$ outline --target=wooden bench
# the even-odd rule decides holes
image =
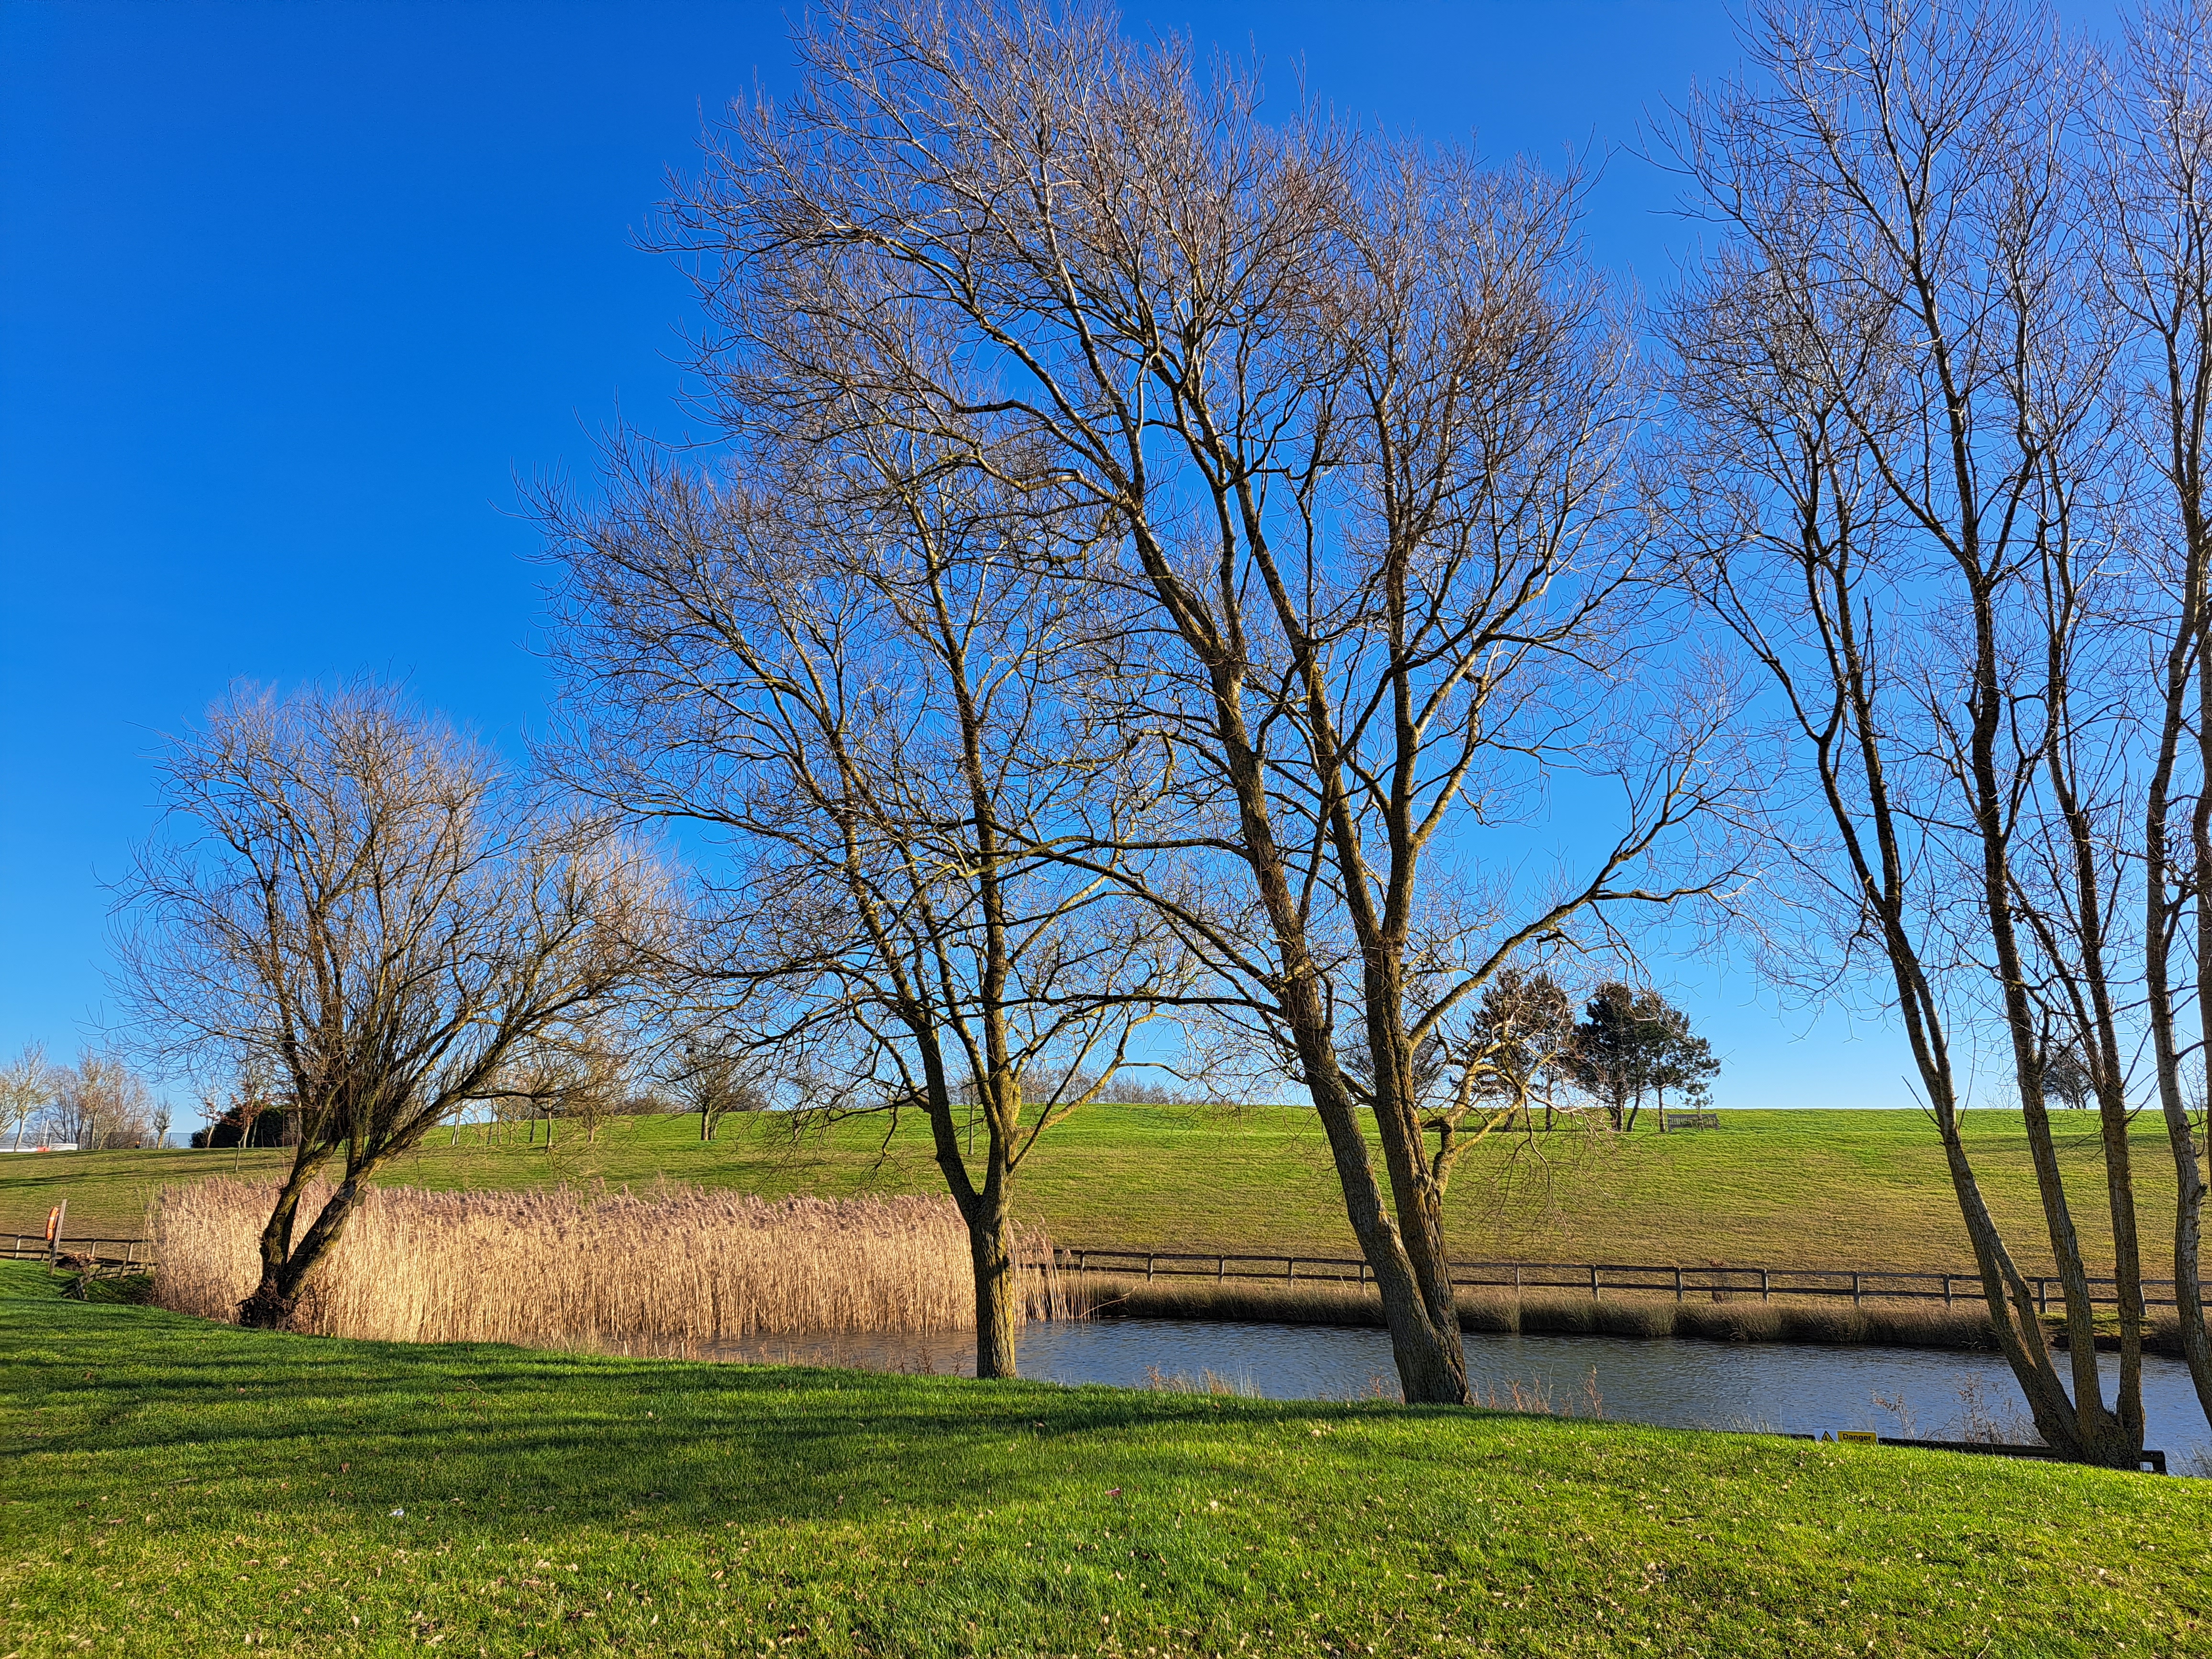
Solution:
[[[1719,1121],[1717,1111],[1668,1111],[1663,1114],[1662,1128],[1668,1133],[1680,1129],[1718,1128]]]

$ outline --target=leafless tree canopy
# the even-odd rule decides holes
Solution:
[[[1098,722],[1146,746],[1164,785],[1157,816],[1060,836],[1039,849],[1138,898],[1210,972],[1220,1018],[1312,1093],[1328,1130],[1352,1220],[1381,1285],[1408,1398],[1467,1397],[1434,1173],[1410,1068],[1425,1044],[1461,1042],[1484,983],[1510,959],[1606,929],[1615,909],[1712,890],[1714,875],[1670,876],[1659,862],[1731,799],[1713,760],[1725,696],[1681,697],[1641,672],[1656,605],[1618,487],[1642,398],[1621,314],[1576,246],[1576,183],[1376,143],[1305,118],[1261,121],[1255,83],[1231,70],[1198,75],[1180,44],[1134,47],[1103,9],[1012,4],[948,9],[896,1],[832,11],[797,37],[807,77],[789,103],[736,111],[696,187],[671,207],[670,241],[696,256],[708,319],[700,365],[738,443],[900,445],[975,477],[1093,555],[1052,570],[1114,627],[1087,685]],[[1547,778],[1570,770],[1610,790],[1606,827],[1578,867],[1534,890],[1485,866],[1485,831],[1536,808]],[[1369,1050],[1385,1168],[1378,1176],[1339,1054],[1347,1039]]]
[[[906,440],[852,431],[801,447],[752,440],[717,477],[688,475],[635,445],[617,453],[608,500],[588,510],[556,500],[546,504],[563,571],[561,658],[571,696],[562,763],[576,782],[635,817],[686,821],[722,845],[732,862],[702,879],[684,973],[714,1035],[689,1081],[711,1090],[742,1074],[812,1112],[913,1107],[928,1120],[938,1161],[976,1243],[980,1374],[1012,1373],[1015,1291],[1010,1182],[1039,1136],[1106,1087],[1142,1024],[1188,994],[1182,951],[1118,886],[1119,846],[1153,786],[1122,734],[1090,723],[1073,690],[1097,625],[1086,593],[1054,574],[1059,561],[1084,556],[1061,519],[1031,515],[988,476]],[[1082,871],[1042,850],[1072,836],[1098,836],[1109,850]],[[972,1156],[957,1129],[963,1096],[981,1110],[985,1145]]]
[[[700,1140],[711,1142],[720,1122],[730,1114],[771,1110],[775,1103],[758,1074],[763,1068],[749,1065],[739,1046],[701,1032],[683,1038],[667,1077],[673,1091],[672,1108],[698,1116]]]
[[[171,742],[162,769],[168,812],[128,883],[124,911],[127,988],[149,1035],[200,1066],[265,1067],[301,1121],[296,1155],[262,1240],[263,1280],[243,1317],[283,1322],[374,1171],[465,1103],[502,1092],[528,1054],[626,986],[658,941],[661,901],[650,868],[605,827],[550,806],[505,776],[489,756],[379,687],[330,693],[235,693],[197,730]],[[306,1183],[335,1156],[343,1163],[334,1195],[295,1240],[295,1210]]]
[[[1749,74],[1694,100],[1673,133],[1673,155],[1721,245],[1669,317],[1680,444],[1669,453],[1672,500],[1692,575],[1769,678],[1780,738],[1811,787],[1784,829],[1835,929],[1823,967],[1876,966],[1899,1011],[2007,1351],[2045,1438],[2075,1455],[2132,1468],[2141,1448],[2142,1260],[2129,1133],[2136,1056],[2153,1048],[2182,1191],[2176,1269],[2199,1388],[2212,1404],[2196,1279],[2201,1156],[2182,1097],[2182,1065],[2202,1063],[2167,966],[2179,948],[2196,977],[2212,958],[2185,941],[2208,809],[2202,762],[2203,538],[2192,497],[2203,403],[2204,277],[2191,180],[2202,158],[2203,27],[2193,10],[2147,23],[2130,58],[2101,64],[2039,12],[2008,7],[1835,0],[1753,12]],[[2066,1295],[2069,1376],[2062,1382],[2026,1284],[1983,1199],[1957,1121],[1978,1059],[2013,1081]],[[2108,1406],[2096,1373],[2087,1264],[2074,1213],[2084,1201],[2104,1207],[2115,1239],[2121,1332],[2120,1385]],[[2064,1182],[2047,1116],[2056,1066],[2094,1094],[2102,1133],[2103,1191]]]
[[[46,1125],[52,1139],[88,1151],[127,1149],[156,1145],[167,1127],[167,1116],[145,1080],[120,1054],[88,1046],[81,1052],[76,1065],[50,1072],[45,1081]]]
[[[42,1045],[28,1042],[0,1073],[0,1130],[13,1137],[13,1144],[20,1149],[26,1129],[55,1100],[58,1091],[56,1069],[48,1064]]]

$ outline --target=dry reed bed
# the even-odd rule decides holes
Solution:
[[[921,1332],[972,1328],[975,1318],[967,1232],[950,1200],[915,1197],[765,1200],[747,1195],[665,1185],[648,1194],[562,1189],[516,1192],[372,1190],[325,1263],[295,1323],[313,1334],[405,1341],[499,1341],[529,1346],[680,1349],[688,1344],[753,1335],[849,1331]],[[153,1299],[166,1309],[228,1321],[258,1279],[257,1238],[273,1202],[273,1187],[251,1180],[216,1178],[162,1190],[152,1220],[160,1257]],[[1054,1274],[1024,1270],[1025,1315],[1048,1316]],[[1052,1261],[1048,1240],[1034,1236],[1021,1241],[1025,1265]],[[302,1204],[303,1215],[316,1214],[330,1189],[319,1186]]]

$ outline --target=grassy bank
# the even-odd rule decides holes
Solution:
[[[1869,1345],[1954,1351],[1995,1351],[1998,1346],[1986,1311],[1970,1301],[1953,1309],[1923,1302],[1869,1300],[1863,1307],[1827,1298],[1762,1302],[1755,1297],[1676,1300],[1665,1295],[1608,1292],[1602,1301],[1571,1294],[1531,1293],[1521,1297],[1464,1290],[1457,1298],[1462,1329],[1471,1333],[1588,1335],[1721,1341]],[[1192,1279],[1153,1280],[1093,1274],[1063,1280],[1072,1303],[1095,1316],[1216,1321],[1238,1320],[1380,1328],[1384,1323],[1379,1297],[1372,1289]],[[2178,1324],[2169,1316],[2154,1320],[2144,1339],[2147,1351],[2179,1357],[2183,1353]],[[2099,1347],[2118,1347],[2117,1321],[2106,1317],[2098,1331]],[[2054,1345],[2066,1346],[2063,1318],[2055,1313],[2047,1319]]]
[[[1847,1304],[1683,1301],[1652,1296],[1618,1295],[1601,1300],[1569,1295],[1504,1296],[1463,1291],[1458,1299],[1462,1328],[1472,1333],[1521,1333],[1751,1342],[1777,1341],[1881,1345],[1958,1350],[1994,1349],[1996,1346],[1986,1311],[1901,1303],[1855,1308]],[[1074,1298],[1100,1316],[1261,1321],[1380,1328],[1383,1322],[1379,1296],[1371,1290],[1189,1280],[1118,1279],[1095,1274],[1073,1282]]]
[[[1686,1263],[1739,1262],[1947,1271],[1971,1261],[1934,1132],[1912,1112],[1723,1112],[1720,1130],[1597,1141],[1573,1133],[1477,1149],[1455,1179],[1446,1209],[1453,1250],[1464,1257]],[[1106,1107],[1085,1112],[1048,1138],[1020,1176],[1018,1205],[1063,1243],[1165,1249],[1214,1247],[1323,1255],[1353,1251],[1323,1137],[1310,1110]],[[909,1117],[889,1142],[875,1120],[794,1139],[781,1122],[735,1120],[703,1146],[691,1119],[619,1119],[591,1146],[570,1133],[551,1149],[434,1140],[386,1173],[389,1182],[434,1188],[511,1188],[595,1179],[642,1188],[660,1177],[769,1195],[941,1191],[919,1119]],[[137,1232],[148,1198],[161,1184],[239,1167],[275,1175],[281,1153],[170,1151],[0,1157],[0,1228],[42,1229],[49,1206],[67,1197],[72,1232]],[[1968,1143],[1982,1161],[1984,1190],[2030,1273],[2043,1271],[2040,1215],[2017,1114],[1969,1113]],[[2172,1232],[2162,1128],[2147,1117],[2137,1127],[2142,1237],[2154,1241]],[[2062,1124],[2063,1154],[2090,1194],[2102,1186],[2093,1124]],[[2100,1206],[2084,1200],[2075,1216],[2093,1249],[2101,1249]]]
[[[1504,1416],[604,1358],[479,1346],[410,1347],[246,1333],[140,1308],[59,1302],[37,1269],[1,1267],[0,1654],[274,1652],[1014,1654],[2164,1654],[2212,1650],[2212,1485],[1980,1459]]]

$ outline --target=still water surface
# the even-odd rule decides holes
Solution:
[[[1985,1413],[2025,1413],[2024,1403],[2000,1355],[1876,1347],[1471,1334],[1465,1338],[1469,1374],[1478,1395],[1510,1406],[1513,1389],[1549,1396],[1557,1408],[1589,1415],[1592,1388],[1607,1419],[1675,1427],[1743,1428],[1811,1433],[1864,1428],[1901,1433],[1899,1415],[1876,1402],[1877,1395],[1901,1404],[1917,1436],[1949,1438],[1960,1433],[1966,1391],[1978,1391]],[[1027,1378],[1065,1383],[1144,1387],[1158,1376],[1198,1382],[1208,1372],[1243,1391],[1277,1399],[1344,1399],[1397,1395],[1388,1336],[1382,1330],[1228,1322],[1122,1319],[1029,1324],[1018,1340],[1018,1365]],[[703,1356],[730,1360],[972,1376],[973,1335],[944,1333],[921,1336],[850,1334],[752,1339],[713,1346]],[[2143,1362],[2148,1443],[2182,1459],[2212,1439],[2181,1360],[2153,1356]],[[2118,1357],[2100,1356],[2109,1389]]]

